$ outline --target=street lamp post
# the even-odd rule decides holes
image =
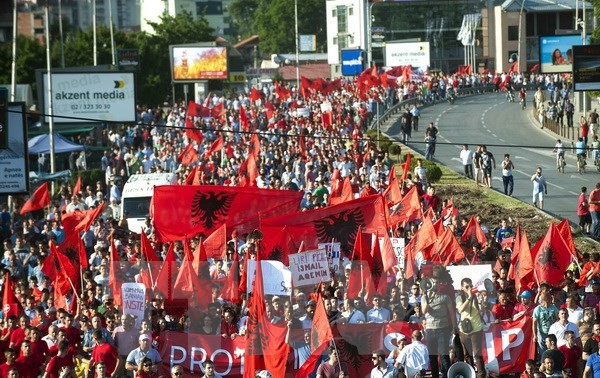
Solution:
[[[297,89],[299,92],[300,84],[300,71],[299,64],[300,66],[299,57],[299,42],[298,21],[298,7],[297,0],[294,1],[295,9],[295,40],[296,44],[295,45],[296,49],[295,53],[296,57],[296,75]]]
[[[372,12],[372,8],[376,3],[375,1],[368,6],[367,19],[367,67],[371,67],[372,65]]]

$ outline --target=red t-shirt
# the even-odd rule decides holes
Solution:
[[[580,216],[590,214],[589,207],[586,196],[583,193],[579,195],[578,202],[577,215]]]
[[[46,356],[49,356],[50,352],[49,351],[48,345],[45,341],[41,340],[37,340],[39,341],[32,342],[30,343],[31,347],[31,356],[34,357],[39,364],[45,363],[46,359]]]
[[[36,358],[32,355],[28,356],[30,357],[21,356],[16,359],[16,362],[22,366],[19,370],[20,378],[37,378],[40,374],[40,369],[43,363],[38,362]]]
[[[8,377],[8,375],[9,371],[15,368],[19,371],[19,375],[23,374],[22,373],[22,366],[18,363],[15,361],[12,365],[8,365],[6,362],[2,364],[0,364],[0,378],[4,378]]]
[[[96,345],[93,349],[91,356],[95,362],[104,362],[106,366],[106,376],[112,376],[116,366],[117,361],[119,357],[117,349],[113,346],[106,342],[101,345]]]
[[[20,349],[21,345],[25,338],[25,333],[23,328],[19,327],[15,329],[10,337],[10,343],[12,343],[14,349]]]
[[[59,378],[59,375],[62,368],[66,366],[70,367],[72,370],[74,367],[73,356],[69,353],[64,357],[59,357],[58,355],[51,358],[46,368],[46,373],[48,373],[49,378]]]
[[[74,327],[64,328],[66,327],[64,327],[60,329],[62,329],[66,331],[66,338],[69,342],[70,343],[74,345],[79,345],[81,341],[80,330]]]
[[[565,358],[565,363],[563,368],[571,368],[572,372],[572,377],[578,377],[578,362],[582,355],[582,350],[579,346],[575,345],[571,348],[567,348],[567,345],[563,345],[557,349],[562,352]]]
[[[506,305],[502,305],[498,303],[493,306],[492,311],[492,312],[498,320],[504,320],[509,319],[512,317],[514,308],[513,306],[508,304]]]
[[[589,210],[592,211],[600,211],[600,204],[592,204],[593,200],[595,202],[600,202],[600,190],[598,189],[593,189],[589,196]]]

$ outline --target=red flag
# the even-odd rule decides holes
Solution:
[[[353,195],[352,185],[350,181],[350,176],[346,176],[343,180],[339,179],[337,183],[341,182],[341,185],[334,195],[334,192],[332,188],[332,193],[330,197],[330,202],[329,200],[330,205],[335,205],[350,201],[354,199],[354,193]]]
[[[317,248],[319,243],[330,243],[334,240],[341,243],[341,249],[344,256],[348,257],[353,247],[353,243],[360,226],[366,232],[383,234],[386,230],[386,212],[383,205],[383,198],[380,194],[366,197],[323,208],[288,214],[276,217],[261,219],[261,228],[263,232],[280,230],[286,224],[294,240],[304,240],[306,249]]]
[[[104,210],[106,204],[103,201],[99,206],[94,209],[82,211],[78,210],[62,215],[61,220],[64,229],[65,235],[70,235],[71,233],[75,233],[79,234],[81,231],[85,231],[89,230],[94,221],[101,215]]]
[[[185,132],[188,138],[197,142],[201,144],[204,139],[204,136],[199,128],[196,127],[192,121],[188,118],[186,118],[185,123]]]
[[[239,288],[240,277],[239,258],[238,254],[234,252],[234,259],[232,264],[228,272],[227,277],[223,286],[221,293],[221,297],[225,300],[229,301],[235,304],[241,302]]]
[[[226,111],[223,104],[224,103],[220,103],[216,105],[210,110],[210,113],[211,117],[216,118],[220,118],[226,115]]]
[[[408,244],[405,248],[405,257],[407,261],[405,265],[406,278],[411,278],[415,275],[414,265],[417,255],[421,252],[423,259],[428,260],[430,256],[426,253],[426,249],[434,244],[437,239],[437,233],[433,226],[430,216],[424,215],[422,224]]]
[[[155,284],[154,290],[161,292],[169,301],[173,299],[173,295],[172,290],[174,282],[175,284],[177,266],[175,253],[174,248],[174,244],[171,244],[168,251],[166,255],[160,271],[158,275],[155,279]]]
[[[209,160],[212,155],[212,154],[223,149],[224,144],[222,135],[220,135],[211,145],[210,149],[205,153],[205,158]]]
[[[518,293],[520,292],[522,287],[531,288],[534,281],[533,270],[534,270],[532,257],[526,232],[521,232],[520,227],[517,227],[515,238],[514,248],[511,260],[511,265],[509,269],[509,278],[515,280],[515,287]]]
[[[382,258],[381,248],[378,235],[373,235],[374,239],[372,242],[372,251],[371,249],[372,264],[370,267],[371,280],[377,292],[382,296],[387,295],[387,271],[385,270]]]
[[[411,154],[407,154],[405,163],[402,164],[403,172],[402,176],[400,180],[402,182],[404,182],[406,180],[407,176],[410,171],[411,161]]]
[[[465,244],[470,247],[476,243],[483,247],[486,243],[487,239],[480,225],[476,220],[475,216],[471,216],[471,217],[462,235],[462,239]]]
[[[347,296],[350,298],[356,298],[361,290],[365,290],[372,294],[373,292],[374,286],[371,279],[371,267],[374,263],[373,258],[369,250],[371,248],[369,239],[364,237],[361,227],[359,229],[354,243],[351,261],[352,262],[347,291]]]
[[[181,161],[182,165],[191,165],[196,162],[198,161],[198,155],[192,143],[189,143],[186,147],[178,157],[178,161]]]
[[[25,203],[21,209],[20,214],[23,215],[29,212],[37,210],[42,209],[50,205],[51,202],[49,190],[47,182],[44,182],[31,196]]]
[[[248,331],[249,336],[246,342],[244,374],[244,378],[253,378],[258,370],[266,369],[275,377],[284,377],[289,348],[285,341],[287,333],[287,326],[282,326],[270,323],[266,315],[263,279],[262,266],[259,257],[256,262],[256,266],[255,281],[253,287],[253,293],[249,308]]]
[[[248,154],[250,155],[254,155],[257,160],[260,154],[260,143],[259,138],[257,133],[254,133],[251,138],[250,143],[248,147]]]
[[[577,253],[575,247],[571,230],[569,223],[569,220],[565,218],[557,226],[559,232],[563,238],[569,248],[569,251],[573,257],[573,258],[577,259]]]
[[[384,192],[384,196],[389,206],[396,204],[401,201],[402,197],[400,187],[397,179],[395,165],[392,165],[389,173],[388,182],[388,186]]]
[[[298,252],[298,246],[295,244],[287,226],[285,226],[278,232],[271,232],[265,233],[260,245],[261,249],[260,251],[261,259],[268,260],[276,260],[282,262],[284,265],[289,266],[289,255]]]
[[[539,63],[531,67],[530,72],[532,73],[538,70],[539,70],[540,65],[539,64]]]
[[[50,249],[54,254],[56,268],[56,281],[55,283],[60,289],[61,294],[65,295],[69,290],[77,288],[79,283],[79,274],[78,270],[71,262],[71,260],[61,253],[55,243],[51,242]]]
[[[141,233],[141,238],[140,249],[145,261],[150,262],[159,262],[161,261],[159,257],[157,255],[150,241],[144,232]]]
[[[388,225],[392,227],[399,223],[412,221],[421,218],[421,204],[416,185],[413,185],[403,198],[392,208],[392,212],[389,217],[389,221]]]
[[[518,61],[514,61],[511,65],[509,69],[509,73],[513,73],[511,72],[518,73],[519,71],[519,63]]]
[[[287,99],[292,94],[291,90],[281,86],[278,81],[274,81],[276,82],[274,83],[277,96],[281,99]]]
[[[239,185],[241,187],[256,187],[256,180],[259,175],[259,172],[256,160],[256,157],[251,153],[244,162],[240,166],[238,169]]]
[[[545,281],[552,286],[559,286],[564,278],[564,272],[571,263],[572,257],[567,244],[561,235],[556,225],[552,222],[544,238],[540,239],[531,251],[531,253],[534,258],[534,269],[540,283]]]
[[[227,233],[226,232],[226,224],[222,224],[222,225],[208,236],[204,242],[205,254],[209,257],[215,259],[221,259],[225,258],[226,254]]]
[[[187,116],[192,117],[209,117],[209,114],[208,103],[210,100],[210,94],[207,98],[207,102],[203,105],[195,103],[195,102],[190,100],[188,104],[187,112]]]
[[[185,180],[185,185],[193,185],[195,179],[198,171],[198,165],[194,166],[187,176]]]
[[[4,276],[3,295],[2,306],[3,304],[2,312],[5,319],[11,315],[18,316],[20,311],[20,305],[15,296],[14,295],[13,286],[11,281],[10,274],[6,273]]]
[[[252,88],[251,92],[249,96],[250,99],[255,102],[262,98],[262,93],[255,88]]]
[[[153,199],[154,205],[153,221],[157,231],[163,240],[167,241],[183,239],[187,235],[195,235],[201,232],[207,235],[226,222],[228,229],[237,229],[239,233],[250,232],[255,229],[259,228],[259,214],[263,216],[286,214],[297,210],[303,194],[299,192],[266,189],[216,186],[196,186],[182,185],[180,186],[155,186]]]
[[[383,266],[385,272],[389,272],[392,268],[398,264],[397,258],[390,238],[387,232],[383,234],[383,244],[381,247],[381,251]]]
[[[246,111],[242,105],[240,105],[239,110],[239,115],[240,123],[242,127],[242,130],[246,131],[250,131],[248,119],[246,112]]]
[[[333,335],[326,311],[320,293],[319,293],[316,300],[317,303],[312,322],[310,346],[311,350],[311,355],[304,363],[296,373],[294,378],[302,378],[307,377],[311,374],[325,349],[333,339]]]
[[[77,179],[76,183],[73,189],[73,194],[75,195],[81,193],[82,189],[82,179],[80,175]]]
[[[192,264],[192,260],[193,256],[186,255],[183,260],[173,287],[173,299],[189,298],[191,302],[195,302],[195,307],[198,307],[202,311],[206,310],[212,299],[209,294],[211,285],[209,281],[207,281],[205,277],[200,278],[197,272],[194,271]],[[183,245],[187,244],[187,240]]]
[[[313,89],[313,81],[303,76],[301,76],[300,94],[305,97],[309,96],[311,92],[309,90]]]
[[[321,119],[322,123],[323,126],[328,128],[332,126],[333,124],[332,119],[333,117],[331,112],[329,111],[325,112],[324,111],[321,115]]]
[[[123,303],[122,298],[122,290],[121,288],[123,281],[121,272],[120,259],[114,240],[114,238],[111,238],[111,243],[109,282],[109,287],[111,291],[113,297],[113,301],[116,306],[122,307]]]
[[[441,235],[437,240],[433,248],[432,257],[432,261],[437,261],[442,262],[446,266],[452,263],[457,263],[465,258],[464,252],[450,229],[451,228],[445,228]]]
[[[66,238],[58,247],[58,249],[62,254],[66,256],[74,267],[78,267],[80,266],[85,269],[87,269],[88,265],[87,257],[83,243],[82,239],[80,238],[79,233],[70,233]],[[80,278],[78,273],[76,278]]]
[[[205,264],[208,260],[208,258],[206,250],[202,239],[200,239],[196,248],[196,249],[193,254],[194,257],[192,266],[197,275],[200,275],[201,270],[205,265]]]

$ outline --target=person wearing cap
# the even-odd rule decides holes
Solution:
[[[408,341],[405,335],[401,333],[399,333],[396,338],[397,347],[392,350],[385,361],[393,365],[403,348],[407,345]]]
[[[312,322],[316,308],[317,303],[313,300],[310,300],[306,305],[305,307],[306,313],[299,319],[302,323],[302,328],[305,329],[311,329],[312,327]]]
[[[155,349],[151,348],[151,341],[150,337],[146,334],[139,335],[139,347],[131,351],[127,357],[126,362],[126,369],[130,371],[138,371],[140,363],[143,358],[149,358],[152,362],[152,370],[155,371],[157,370],[162,362],[161,356]]]
[[[532,301],[532,293],[528,290],[524,290],[519,296],[520,301],[515,304],[513,311],[512,319],[515,320],[519,318],[524,315],[531,316],[535,307]]]

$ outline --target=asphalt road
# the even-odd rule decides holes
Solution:
[[[532,183],[530,179],[539,165],[542,169],[548,184],[548,194],[544,201],[544,210],[556,216],[570,219],[573,223],[578,223],[576,212],[578,195],[582,186],[586,186],[589,193],[600,180],[600,174],[589,157],[586,174],[580,175],[576,169],[576,160],[574,152],[568,149],[566,155],[567,166],[563,175],[556,170],[555,155],[552,151],[557,139],[555,135],[541,129],[533,117],[530,109],[533,92],[528,94],[528,107],[522,111],[519,102],[507,103],[505,95],[495,93],[466,97],[457,99],[453,106],[445,102],[422,109],[418,132],[414,131],[409,146],[424,155],[426,146],[422,142],[424,138],[424,132],[429,122],[434,122],[439,130],[434,160],[462,174],[463,168],[459,155],[463,144],[468,144],[472,152],[478,144],[486,145],[496,159],[496,168],[493,172],[492,188],[503,193],[502,175],[500,165],[505,153],[510,154],[515,167],[513,171],[514,183],[513,197],[530,204],[532,203]],[[400,141],[399,120],[381,126],[381,130],[391,138]],[[570,143],[564,145],[570,148]]]

